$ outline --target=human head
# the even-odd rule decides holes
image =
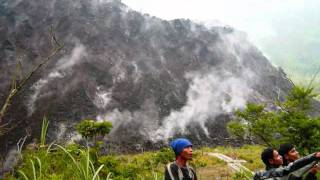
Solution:
[[[278,151],[279,153],[283,158],[283,163],[284,165],[288,165],[291,162],[293,162],[299,158],[299,154],[296,150],[294,146],[295,145],[289,144],[281,144]]]
[[[268,147],[270,148],[266,148],[261,154],[261,158],[264,163],[265,164],[267,168],[272,167],[278,167],[282,165],[283,163],[282,157],[279,154],[275,149]]]
[[[187,139],[183,138],[179,138],[174,140],[169,144],[175,153],[176,157],[181,155],[185,158],[190,159],[192,158],[192,143]]]

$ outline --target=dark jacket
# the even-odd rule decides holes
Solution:
[[[301,158],[292,163],[291,163],[287,166],[280,167],[276,168],[269,167],[266,171],[260,172],[256,172],[254,176],[254,180],[294,180],[294,178],[299,177],[300,177],[311,168],[317,162],[317,158],[316,158],[314,153],[303,158]],[[304,169],[305,167],[306,171],[301,171],[299,170]]]
[[[316,174],[309,172],[308,171],[314,166],[316,162],[314,162],[312,163],[307,165],[291,174],[290,179],[291,180],[317,180]],[[287,164],[283,166],[287,166],[290,164]],[[304,178],[305,173],[306,175]]]
[[[165,168],[165,180],[197,180],[197,177],[195,172],[191,167],[187,165],[186,167],[180,167],[175,163],[177,162],[171,162],[173,163],[169,163]],[[170,172],[171,172],[173,179],[171,177]],[[180,177],[179,179],[179,175],[180,173]],[[169,169],[170,167],[170,171]]]

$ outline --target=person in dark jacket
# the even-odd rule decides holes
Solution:
[[[286,166],[292,163],[298,159],[299,159],[299,152],[295,149],[294,145],[285,143],[287,144],[281,144],[278,150],[279,154],[282,156],[283,160],[283,166]],[[317,179],[316,174],[319,170],[319,168],[317,164],[313,163],[308,166],[306,166],[300,170],[299,174],[294,175],[293,173],[292,178],[293,179],[298,180],[302,180],[304,175],[307,174],[304,179],[307,180],[315,180]]]
[[[264,171],[256,172],[254,176],[254,180],[291,180],[295,178],[291,175],[295,175],[300,169],[305,167],[316,162],[320,159],[320,152],[315,153],[299,159],[291,163],[287,166],[282,166],[283,162],[281,155],[279,155],[278,151],[272,148],[267,148],[262,152],[261,157],[262,160],[266,166],[266,171]]]
[[[170,145],[176,156],[176,160],[173,162],[168,164],[165,168],[165,180],[197,180],[196,172],[187,164],[188,161],[192,159],[192,152],[193,154],[192,148],[192,144],[188,139],[182,138],[178,138],[170,143]]]

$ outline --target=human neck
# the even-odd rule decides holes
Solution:
[[[187,163],[187,160],[183,158],[180,157],[182,156],[178,156],[176,159],[176,161],[177,165],[181,167],[185,167]]]

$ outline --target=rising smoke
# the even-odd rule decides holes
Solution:
[[[80,63],[81,59],[82,61],[85,56],[87,56],[84,45],[80,44],[76,44],[74,48],[71,53],[71,55],[67,56],[64,57],[59,60],[58,61],[55,67],[48,76],[45,77],[38,80],[30,89],[34,92],[31,95],[27,105],[28,109],[28,113],[29,117],[35,110],[35,104],[38,99],[42,97],[50,95],[50,90],[44,92],[42,91],[45,86],[51,81],[55,79],[63,78],[65,73],[70,73],[70,72],[75,64]]]
[[[178,111],[173,111],[169,116],[165,118],[163,124],[156,132],[151,134],[152,139],[159,140],[171,138],[175,133],[174,129],[179,129],[182,134],[186,134],[185,129],[191,122],[197,122],[207,135],[209,135],[208,130],[204,124],[209,120],[214,120],[219,114],[229,114],[235,109],[244,107],[252,90],[247,84],[247,80],[243,77],[235,77],[233,74],[223,70],[217,70],[213,68],[208,74],[194,73],[187,74],[188,79],[190,79],[191,85],[187,92],[187,97],[188,99],[186,105]]]

